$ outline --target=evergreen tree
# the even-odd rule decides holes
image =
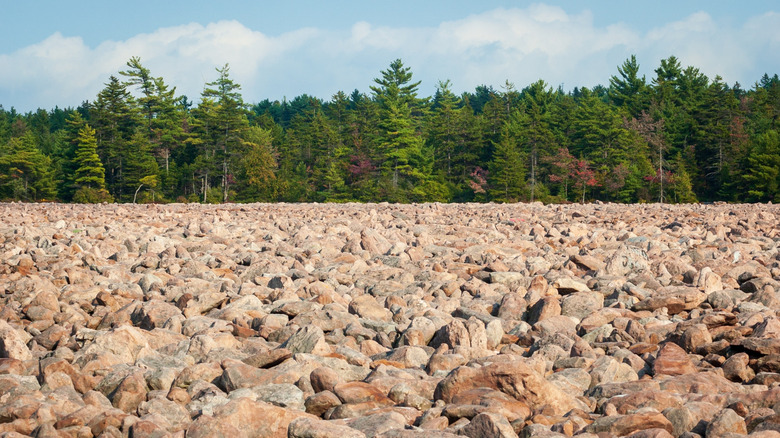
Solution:
[[[113,202],[106,189],[105,178],[105,170],[101,162],[97,152],[97,141],[95,137],[95,130],[91,128],[87,123],[78,131],[77,148],[75,153],[74,162],[76,166],[74,183],[78,187],[74,196],[74,201],[91,203],[102,202]]]
[[[613,75],[610,79],[610,85],[608,94],[613,103],[620,108],[624,108],[630,116],[638,116],[640,112],[646,108],[646,81],[644,76],[639,77],[639,65],[634,54],[618,68],[619,76]]]
[[[278,187],[275,172],[277,165],[273,155],[272,147],[273,135],[271,131],[257,126],[253,126],[246,129],[243,135],[243,147],[245,151],[241,159],[239,169],[240,180],[244,183],[239,187],[238,200],[245,202],[271,202],[276,200]]]
[[[673,177],[671,183],[671,199],[676,203],[694,203],[698,201],[693,191],[693,187],[692,182],[681,154],[678,152],[673,164]]]
[[[379,85],[370,87],[380,108],[379,127],[377,142],[378,147],[381,152],[381,167],[384,193],[385,199],[394,202],[408,202],[410,193],[416,185],[424,185],[431,176],[426,174],[423,167],[423,140],[417,131],[419,119],[413,116],[413,111],[419,112],[422,105],[417,98],[417,88],[420,82],[412,82],[412,74],[409,67],[404,67],[402,60],[398,59],[391,64],[389,69],[382,72],[382,77],[373,81]]]
[[[743,176],[747,197],[737,201],[780,202],[780,135],[777,131],[771,130],[758,136],[755,141],[746,160],[746,172]]]
[[[106,183],[109,191],[116,200],[129,201],[135,188],[127,179],[126,170],[128,163],[128,158],[133,151],[134,146],[131,141],[139,125],[139,116],[134,100],[126,88],[115,76],[111,76],[106,86],[98,95],[94,103],[89,106],[90,116],[90,125],[95,129],[99,156],[106,170]]]
[[[553,102],[553,92],[544,81],[540,80],[524,89],[521,98],[521,104],[522,112],[516,111],[507,122],[521,140],[523,152],[527,155],[529,162],[530,201],[534,202],[546,189],[541,181],[541,175],[539,165],[547,156],[551,155],[554,148],[554,134],[551,128],[551,114],[550,107]]]
[[[587,88],[583,88],[572,118],[572,130],[570,137],[572,144],[571,149],[573,154],[586,157],[600,173],[605,174],[618,165],[627,162],[631,156],[630,143],[621,118],[615,107],[607,104]]]
[[[490,188],[489,192],[492,199],[498,202],[516,202],[522,199],[526,190],[524,177],[523,176],[525,172],[523,158],[517,144],[517,140],[509,129],[509,127],[506,127],[500,143],[496,145],[492,160],[489,167],[488,180],[490,184]]]
[[[4,147],[0,148],[0,199],[14,199],[26,201],[51,200],[55,197],[54,171],[51,159],[42,153],[37,147],[34,136],[31,132],[27,131],[18,136],[12,137]]]
[[[239,91],[241,86],[237,84],[229,77],[229,67],[226,63],[222,68],[216,69],[220,76],[215,81],[207,83],[207,87],[202,94],[202,106],[205,102],[207,110],[200,112],[201,116],[206,118],[205,123],[211,128],[206,130],[203,142],[212,148],[213,163],[217,165],[217,170],[221,175],[222,194],[221,201],[228,202],[230,192],[230,186],[233,182],[233,168],[242,150],[242,135],[248,124],[243,99]]]

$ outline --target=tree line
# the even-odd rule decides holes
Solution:
[[[0,200],[80,202],[400,202],[587,202],[593,200],[617,202],[686,202],[709,201],[748,202],[780,201],[780,78],[766,74],[749,89],[727,85],[718,75],[712,80],[694,67],[683,67],[674,55],[661,61],[652,80],[640,75],[636,56],[629,57],[607,84],[564,91],[539,80],[520,89],[508,81],[497,89],[483,85],[457,96],[450,81],[440,81],[433,96],[421,97],[411,69],[396,59],[374,81],[368,92],[336,93],[328,101],[304,94],[289,100],[246,103],[227,66],[216,69],[215,80],[206,84],[197,105],[144,66],[136,56],[117,75],[111,75],[97,96],[75,108],[43,110],[22,114],[0,107]]]

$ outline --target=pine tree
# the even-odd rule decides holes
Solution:
[[[571,150],[573,154],[586,157],[600,173],[605,173],[620,164],[628,161],[630,157],[630,142],[627,137],[627,132],[623,125],[622,119],[616,109],[606,103],[587,88],[583,88],[581,97],[572,117],[572,132],[570,136],[572,143]]]
[[[526,188],[524,178],[524,166],[522,155],[519,150],[516,143],[516,139],[512,138],[511,134],[505,129],[501,142],[495,146],[495,151],[489,167],[488,180],[490,184],[490,188],[489,192],[492,199],[499,202],[516,202],[522,199]]]
[[[5,146],[0,148],[0,199],[8,198],[26,201],[51,200],[55,195],[54,171],[51,159],[40,151],[35,143],[34,135],[30,131],[25,131],[19,136],[12,137]]]
[[[608,94],[613,103],[620,108],[624,108],[630,116],[638,116],[641,111],[646,108],[646,81],[644,76],[639,77],[639,65],[634,54],[618,68],[619,76],[611,76]]]
[[[521,96],[521,111],[515,111],[507,123],[516,133],[517,138],[520,138],[523,151],[528,156],[529,166],[530,202],[534,202],[541,194],[545,193],[546,189],[541,181],[541,175],[539,165],[548,156],[553,152],[555,139],[551,127],[551,113],[550,109],[554,98],[553,92],[544,81],[540,80],[525,88]]]
[[[212,127],[204,141],[213,147],[214,161],[221,175],[222,195],[222,202],[228,202],[230,191],[230,186],[233,181],[233,172],[235,163],[240,157],[242,143],[241,137],[248,124],[244,102],[239,91],[241,87],[229,77],[229,68],[228,64],[216,69],[219,74],[218,79],[206,84],[207,88],[202,92],[203,101],[210,101],[209,107],[210,111],[206,111],[201,114],[209,119],[208,124]]]
[[[409,67],[404,67],[402,60],[398,59],[391,64],[389,69],[382,72],[382,77],[374,80],[378,85],[371,87],[380,108],[378,146],[382,156],[381,167],[386,199],[393,202],[409,202],[409,193],[416,185],[422,185],[432,176],[425,174],[423,167],[423,140],[416,130],[420,121],[418,117],[413,116],[413,112],[421,112],[423,106],[416,96],[419,82],[411,82],[412,74]]]
[[[753,201],[764,202],[769,201],[780,202],[780,135],[777,131],[771,130],[757,137],[746,160],[746,172],[743,176],[745,190],[747,194],[747,198],[737,199],[741,201]]]
[[[101,162],[97,152],[97,141],[95,137],[95,130],[91,128],[88,124],[84,124],[78,133],[77,145],[74,160],[76,166],[74,183],[77,187],[74,197],[74,201],[79,202],[93,203],[102,202],[113,202],[106,189],[105,178],[105,170]]]
[[[272,134],[270,130],[254,126],[249,128],[243,133],[244,152],[239,165],[239,173],[242,184],[239,190],[238,199],[243,202],[271,202],[276,200],[277,192],[276,163],[272,151]]]
[[[129,156],[133,151],[134,146],[131,141],[141,123],[134,99],[127,90],[126,85],[121,83],[115,76],[111,76],[106,86],[98,95],[96,100],[89,106],[90,115],[89,124],[95,129],[99,156],[106,170],[106,182],[107,188],[114,198],[121,201],[129,201],[136,187],[127,179],[126,171]]]
[[[680,153],[678,153],[673,164],[673,177],[671,183],[671,196],[673,201],[677,203],[694,203],[698,201],[693,191],[693,187],[691,179],[685,165],[685,162]]]

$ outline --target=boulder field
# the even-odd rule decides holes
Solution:
[[[778,437],[780,430],[780,208],[773,205],[713,205],[371,204],[85,205],[0,203],[0,437],[248,437],[334,438],[555,437]]]

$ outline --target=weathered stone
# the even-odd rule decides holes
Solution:
[[[97,205],[23,204],[0,204],[0,357],[0,429],[0,435],[65,436],[360,436],[395,437],[514,436],[539,437],[624,435],[637,437],[766,435],[780,429],[775,407],[780,405],[780,321],[773,310],[780,306],[780,269],[777,265],[777,207],[773,205],[647,205],[627,207],[601,203],[573,205],[510,204],[449,205],[355,204]]]
[[[508,420],[499,414],[488,412],[477,414],[466,426],[460,430],[460,433],[471,438],[515,438],[517,435]]]
[[[706,294],[693,288],[681,287],[674,287],[665,290],[657,291],[654,295],[635,304],[632,308],[636,311],[648,310],[653,311],[665,307],[670,314],[677,314],[683,311],[691,310],[699,306],[706,298]]]
[[[533,325],[543,320],[554,316],[561,315],[561,307],[558,297],[544,297],[538,301],[529,309],[528,316],[528,323]]]
[[[437,385],[434,397],[449,403],[454,396],[463,391],[475,388],[485,387],[499,390],[516,399],[524,401],[533,409],[539,407],[545,406],[560,415],[572,409],[581,407],[579,402],[547,381],[535,370],[522,360],[507,360],[490,364],[477,369],[468,367],[459,367],[454,370]]]
[[[9,358],[23,361],[32,359],[32,355],[26,344],[29,335],[24,332],[13,327],[4,320],[0,318],[0,358]]]
[[[354,428],[329,421],[314,419],[307,417],[299,417],[290,422],[288,429],[288,438],[366,438],[366,434]]]
[[[728,358],[721,367],[724,373],[724,376],[728,379],[735,382],[749,382],[755,377],[755,373],[749,366],[750,357],[745,353],[738,353]]]
[[[606,432],[618,436],[627,436],[637,431],[658,428],[663,429],[669,433],[673,432],[673,425],[660,413],[654,413],[638,413],[626,415],[612,415],[599,418],[586,428],[588,432],[597,434]]]
[[[683,349],[674,343],[668,342],[663,345],[656,356],[653,366],[653,371],[654,375],[666,375],[675,376],[685,374],[695,373],[696,369],[691,360]]]
[[[574,317],[578,320],[582,320],[602,308],[604,303],[604,298],[603,294],[596,292],[592,292],[588,291],[578,291],[563,298],[561,302],[561,315]]]
[[[346,421],[347,425],[352,428],[363,433],[366,437],[374,437],[391,430],[404,429],[407,423],[406,418],[399,413],[390,411],[391,412],[383,412],[364,416],[352,419]]]
[[[297,418],[310,416],[305,413],[281,408],[267,403],[253,401],[247,398],[239,398],[221,406],[216,409],[213,416],[204,415],[195,420],[187,429],[186,436],[191,437],[201,437],[230,436],[235,438],[264,437],[274,437],[283,438],[287,437],[289,424]]]
[[[302,353],[329,354],[331,351],[325,340],[323,331],[318,326],[307,326],[300,329],[281,345],[292,353]]]
[[[707,426],[706,431],[706,437],[721,437],[730,433],[746,435],[747,431],[745,422],[736,412],[731,409],[724,409],[717,414]]]

